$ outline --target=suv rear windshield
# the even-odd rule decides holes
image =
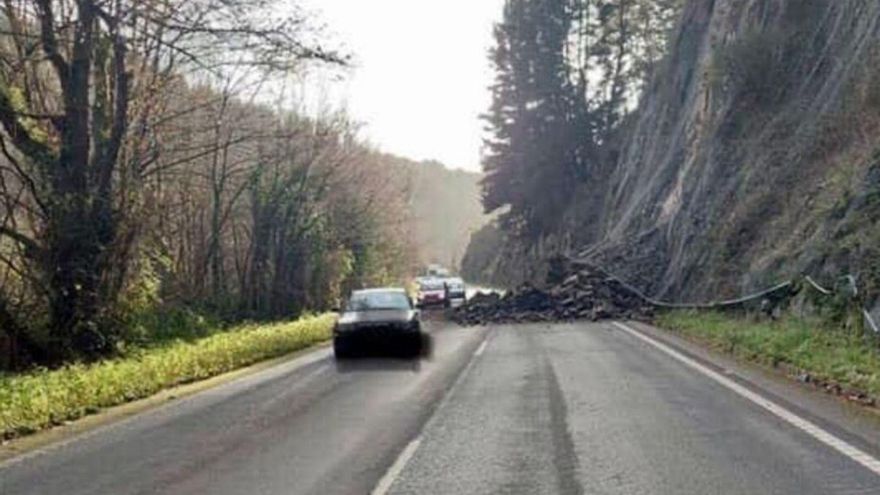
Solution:
[[[389,291],[387,292],[357,292],[353,293],[347,307],[348,311],[360,311],[373,310],[392,309],[399,310],[410,309],[410,302],[405,293],[397,291]]]
[[[419,284],[419,289],[423,291],[443,290],[443,286],[442,282],[438,281],[426,281]]]

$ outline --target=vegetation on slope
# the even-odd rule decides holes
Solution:
[[[836,391],[871,401],[880,400],[880,353],[873,338],[829,327],[815,320],[786,317],[779,320],[770,320],[714,312],[694,311],[673,311],[658,315],[657,320],[658,325],[737,357],[771,366],[784,365],[800,374],[801,378]],[[868,397],[858,397],[861,393]]]

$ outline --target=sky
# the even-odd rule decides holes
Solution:
[[[353,117],[364,124],[362,135],[382,150],[417,160],[436,159],[451,167],[478,171],[483,124],[478,118],[491,103],[488,88],[494,78],[486,55],[492,43],[492,25],[501,15],[503,0],[300,0],[300,4],[317,14],[334,40],[346,47],[355,56],[355,68],[322,92],[322,97],[335,106],[345,106]]]

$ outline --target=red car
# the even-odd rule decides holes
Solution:
[[[418,282],[417,304],[419,307],[423,307],[435,305],[445,305],[445,292],[442,279],[424,279]]]

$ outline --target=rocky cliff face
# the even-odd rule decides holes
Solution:
[[[880,271],[880,8],[877,0],[689,0],[671,46],[668,61],[645,93],[632,121],[619,159],[606,174],[599,214],[581,212],[582,224],[577,242],[587,246],[582,253],[654,295],[677,300],[696,300],[741,294],[806,271],[830,282],[841,273],[853,273],[876,294]]]

